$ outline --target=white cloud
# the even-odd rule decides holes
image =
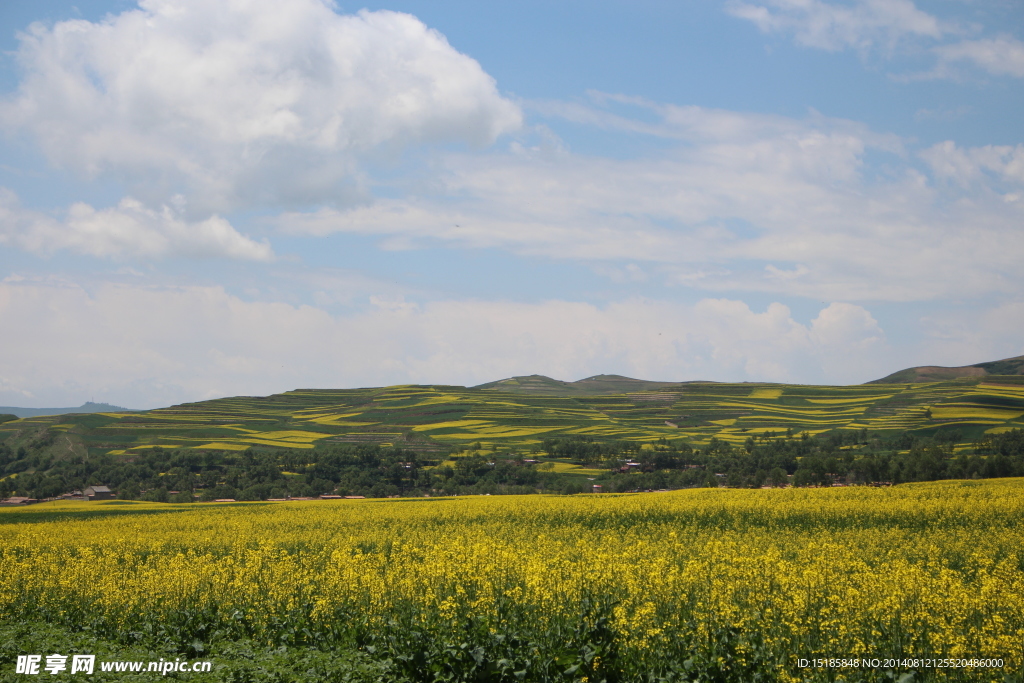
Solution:
[[[261,394],[301,387],[343,387],[406,383],[480,383],[512,375],[538,373],[571,380],[607,371],[652,379],[687,379],[855,382],[872,379],[884,369],[882,334],[866,309],[846,304],[832,304],[807,326],[794,320],[788,308],[776,302],[760,313],[738,300],[708,299],[693,305],[635,298],[598,306],[569,300],[534,303],[445,300],[420,305],[384,296],[363,312],[337,316],[315,307],[260,301],[246,301],[215,287],[160,288],[105,284],[86,290],[74,283],[24,280],[0,282],[0,319],[20,334],[9,336],[0,365],[0,401],[25,401],[12,387],[32,387],[36,403],[80,401],[84,394],[123,405],[148,406],[227,395]],[[815,360],[840,355],[844,362],[831,366]]]
[[[791,33],[798,44],[830,51],[837,51],[849,48],[864,50],[879,46],[891,48],[900,40],[909,37],[940,38],[950,30],[935,17],[918,9],[911,0],[856,0],[851,3],[825,2],[821,0],[767,0],[759,2],[732,1],[727,4],[727,11],[733,16],[753,22],[764,33]]]
[[[934,75],[938,76],[949,75],[949,65],[958,62],[969,62],[993,74],[1024,78],[1024,43],[1011,36],[1001,36],[999,37],[964,41],[934,48],[940,59],[940,65]]]
[[[852,48],[862,53],[880,48],[890,53],[899,43],[914,39],[921,41],[935,41],[948,40],[969,31],[977,31],[978,27],[966,27],[942,20],[917,8],[912,0],[855,0],[845,3],[820,0],[730,0],[726,5],[726,11],[733,16],[752,22],[763,32],[790,34],[798,45],[834,52]],[[895,80],[908,81],[958,77],[956,64],[967,62],[994,75],[1024,77],[1024,43],[1009,34],[993,37],[967,40],[935,46],[932,50],[938,63],[926,72],[896,76]]]
[[[921,156],[929,165],[937,177],[953,181],[964,187],[988,181],[985,172],[1006,183],[1016,186],[1024,186],[1024,144],[1013,146],[987,146],[968,148],[961,148],[952,141],[947,141],[937,144],[921,152]]]
[[[116,207],[98,210],[85,203],[73,203],[62,220],[21,207],[13,192],[0,187],[0,244],[10,244],[34,253],[47,255],[60,250],[70,250],[78,253],[107,258],[158,258],[170,256],[215,257],[261,261],[271,260],[274,255],[269,243],[255,241],[239,233],[228,221],[215,215],[202,221],[186,222],[167,206],[155,211],[130,198],[123,199]]]
[[[1024,284],[1015,256],[1024,250],[1024,203],[995,187],[1021,173],[1017,148],[952,149],[943,163],[954,164],[962,156],[975,167],[984,163],[999,175],[981,174],[974,184],[950,188],[935,147],[923,155],[934,162],[931,176],[921,173],[898,139],[874,133],[859,124],[815,115],[800,120],[689,107],[655,107],[662,120],[644,123],[652,134],[679,141],[657,157],[619,160],[515,147],[507,154],[449,155],[437,167],[432,194],[385,200],[353,209],[284,214],[276,220],[281,230],[295,234],[324,235],[339,232],[382,236],[387,247],[408,249],[435,243],[474,248],[505,248],[521,254],[600,262],[632,262],[650,276],[658,272],[675,283],[717,290],[759,290],[832,300],[915,300],[1016,291]],[[629,127],[631,121],[574,104],[566,114],[618,129]],[[886,174],[874,174],[864,161],[868,151],[888,153]],[[619,280],[623,274],[613,265],[598,269]]]
[[[21,37],[18,59],[25,73],[17,93],[2,106],[0,117],[7,127],[32,131],[52,163],[92,177],[111,176],[125,180],[136,197],[155,207],[179,193],[184,194],[191,217],[203,217],[232,208],[334,202],[345,204],[360,195],[364,164],[382,155],[393,155],[412,145],[460,141],[480,146],[521,125],[519,107],[500,96],[493,81],[474,60],[454,50],[441,35],[410,15],[387,11],[340,15],[322,0],[235,0],[226,3],[201,0],[141,0],[139,7],[94,23],[82,20],[33,25]]]

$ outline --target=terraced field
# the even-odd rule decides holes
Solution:
[[[108,413],[27,418],[0,425],[0,438],[47,431],[61,435],[55,442],[71,449],[126,456],[153,447],[244,451],[251,447],[307,449],[330,443],[373,443],[441,453],[468,447],[532,449],[546,439],[585,435],[601,441],[619,440],[641,442],[686,439],[696,446],[716,438],[737,444],[766,432],[820,432],[835,429],[880,431],[911,430],[926,434],[941,430],[959,430],[963,440],[1024,426],[1024,376],[987,377],[918,384],[875,384],[844,386],[700,383],[669,384],[637,383],[647,390],[602,394],[601,389],[629,387],[629,383],[590,380],[589,391],[543,384],[546,393],[523,393],[532,384],[502,382],[475,388],[452,386],[405,386],[344,390],[298,390],[265,397],[232,397],[130,414]]]

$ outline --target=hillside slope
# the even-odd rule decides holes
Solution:
[[[138,412],[125,408],[105,403],[86,402],[82,406],[62,408],[28,408],[4,406],[0,406],[0,414],[14,415],[20,418],[78,413],[83,414],[105,412]]]
[[[671,387],[679,387],[682,383],[640,380],[618,375],[601,374],[573,382],[557,380],[541,375],[518,376],[472,387],[472,389],[534,395],[583,396],[610,395],[655,390]]]
[[[995,361],[984,362],[966,366],[954,367],[932,366],[920,366],[901,370],[885,377],[868,383],[869,384],[891,384],[947,381],[959,378],[981,378],[994,375],[1003,376],[1017,376],[1024,375],[1024,355]]]
[[[584,385],[578,395],[556,395],[556,391],[573,391],[554,386],[551,392],[522,393],[524,385],[551,385],[549,378],[518,378],[513,392],[490,384],[476,389],[457,386],[403,386],[342,390],[303,389],[265,397],[234,397],[187,404],[137,413],[98,413],[24,418],[0,424],[0,442],[12,449],[42,447],[56,458],[107,454],[129,458],[151,448],[243,451],[250,448],[307,450],[336,443],[367,444],[411,448],[422,453],[446,453],[480,443],[484,447],[532,451],[546,440],[579,437],[596,441],[645,443],[684,440],[696,446],[716,439],[738,445],[768,432],[817,434],[835,429],[894,434],[908,429],[921,437],[942,432],[966,441],[1024,426],[1024,375],[987,378],[964,377],[942,382],[906,384],[878,383],[854,386],[700,383],[666,384],[654,390],[622,391],[646,382],[613,376],[592,378],[568,385]],[[601,393],[615,387],[620,393]]]

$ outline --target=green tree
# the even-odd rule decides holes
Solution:
[[[117,488],[117,498],[125,500],[135,500],[139,498],[140,494],[140,488],[138,482],[132,480]]]
[[[776,467],[768,471],[767,480],[770,485],[774,487],[781,487],[787,485],[789,481],[787,473],[782,467]]]
[[[763,469],[759,469],[755,471],[755,472],[750,482],[751,488],[759,488],[764,485],[768,478],[768,473]]]
[[[164,487],[157,487],[159,488],[152,489],[146,492],[143,496],[144,500],[155,502],[169,502],[169,497],[168,490]]]
[[[810,469],[801,467],[795,473],[793,477],[793,485],[799,487],[811,485],[811,484],[816,482],[818,478],[814,472]]]

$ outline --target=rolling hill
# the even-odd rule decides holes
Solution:
[[[82,406],[62,408],[26,408],[6,406],[0,406],[0,415],[13,415],[19,418],[67,414],[73,413],[82,414],[102,412],[137,412],[129,409],[104,403],[85,402]]]
[[[518,377],[469,388],[458,386],[402,386],[340,390],[304,389],[263,397],[234,397],[179,405],[137,413],[106,412],[29,417],[0,424],[0,441],[14,449],[23,444],[45,445],[52,456],[105,454],[127,457],[151,448],[243,451],[250,448],[306,450],[337,443],[361,443],[410,448],[425,453],[448,453],[479,443],[485,447],[531,451],[549,439],[581,437],[603,442],[620,441],[647,443],[684,440],[698,447],[714,438],[736,444],[768,432],[819,433],[837,429],[889,433],[909,430],[923,436],[945,431],[963,441],[1024,426],[1024,375],[987,374],[927,382],[895,383],[888,381],[852,386],[648,382],[612,375],[597,376],[576,382],[562,382],[539,376]]]
[[[518,376],[472,387],[473,389],[523,394],[569,396],[588,396],[609,395],[642,391],[648,391],[680,386],[682,383],[640,380],[622,376],[601,374],[573,382],[557,380],[541,375]]]
[[[938,382],[960,378],[982,378],[993,375],[1002,376],[1017,376],[1024,375],[1024,355],[995,361],[984,362],[966,366],[954,367],[932,366],[921,366],[905,369],[869,383],[870,384],[889,384],[931,382]]]

